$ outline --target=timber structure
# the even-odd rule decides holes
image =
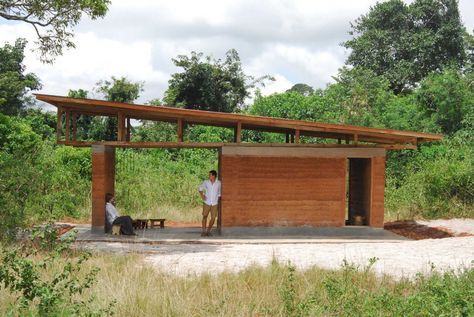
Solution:
[[[219,174],[222,184],[222,194],[218,220],[218,228],[229,226],[339,226],[359,224],[375,227],[383,227],[385,158],[386,150],[416,149],[419,143],[442,140],[442,135],[426,133],[287,119],[185,109],[162,106],[141,105],[89,99],[82,99],[40,94],[36,94],[36,98],[57,107],[57,143],[71,146],[92,148],[92,226],[103,227],[105,219],[105,193],[113,193],[115,186],[115,148],[211,148],[218,150]],[[77,140],[78,117],[82,115],[116,117],[118,125],[115,140]],[[131,123],[132,119],[176,123],[176,139],[172,141],[139,142],[133,140]],[[188,125],[206,125],[234,129],[233,142],[204,142],[184,141],[185,130]],[[249,143],[242,140],[243,130],[251,130],[284,134],[285,143]],[[307,137],[329,139],[323,143],[311,143]]]

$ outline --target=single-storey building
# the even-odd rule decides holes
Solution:
[[[296,120],[194,110],[160,106],[152,106],[37,94],[36,98],[57,107],[57,143],[66,145],[92,148],[92,226],[104,227],[105,197],[106,192],[114,193],[115,179],[115,149],[124,147],[145,148],[213,148],[218,150],[219,164],[219,173],[222,184],[221,204],[218,219],[218,228],[238,226],[342,226],[354,224],[356,215],[363,225],[382,228],[384,220],[385,155],[387,150],[416,149],[419,143],[441,140],[443,136],[434,134]],[[115,141],[79,141],[76,137],[78,115],[107,116],[118,119],[117,137]],[[176,123],[176,142],[137,142],[130,139],[131,119],[160,121]],[[182,137],[186,126],[195,124],[231,128],[235,131],[233,142],[185,142]],[[242,129],[285,134],[285,143],[246,143],[241,141]],[[300,143],[304,137],[328,138],[333,143]]]

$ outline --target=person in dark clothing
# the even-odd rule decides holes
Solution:
[[[113,195],[107,192],[106,197],[106,220],[110,226],[115,225],[121,225],[121,234],[128,235],[136,235],[133,229],[133,222],[131,216],[119,216],[119,215],[115,206],[115,200]]]

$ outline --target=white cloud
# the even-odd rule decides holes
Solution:
[[[27,71],[37,73],[44,85],[42,92],[65,95],[69,89],[92,89],[97,81],[115,76],[128,76],[132,81],[145,81],[145,91],[138,102],[144,102],[163,95],[170,75],[177,70],[171,60],[179,54],[188,54],[192,51],[200,51],[221,59],[229,48],[235,48],[239,52],[245,71],[254,76],[272,75],[277,79],[261,90],[265,94],[284,91],[296,83],[303,82],[320,89],[330,82],[344,62],[347,53],[339,44],[348,38],[349,23],[368,11],[369,7],[375,4],[377,0],[362,0],[358,1],[340,0],[327,1],[317,0],[268,0],[264,1],[244,0],[237,1],[137,0],[133,1],[115,0],[105,18],[93,21],[85,19],[77,26],[75,42],[78,49],[67,51],[52,65],[41,64],[35,54],[27,50],[25,62]],[[12,42],[18,37],[26,37],[33,44],[35,37],[33,29],[28,24],[0,21],[0,43],[7,41]],[[474,3],[469,0],[461,0],[459,4],[464,22],[469,30],[474,29]]]
[[[285,91],[291,88],[294,84],[295,83],[290,82],[286,77],[280,74],[276,74],[273,76],[275,80],[268,83],[263,87],[259,88],[262,95],[270,95],[274,93],[284,92]]]

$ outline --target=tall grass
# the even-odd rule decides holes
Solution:
[[[117,316],[318,316],[398,316],[419,315],[430,316],[451,315],[474,315],[474,303],[472,296],[474,289],[474,270],[466,270],[458,276],[453,273],[435,274],[430,277],[421,276],[415,281],[395,281],[387,277],[379,278],[369,270],[360,270],[347,264],[337,271],[328,271],[316,268],[301,272],[295,271],[291,266],[274,263],[266,268],[254,266],[240,273],[223,273],[214,276],[207,274],[185,278],[173,276],[146,266],[140,266],[140,256],[135,256],[117,262],[99,258],[99,264],[107,265],[110,270],[98,283],[96,292],[105,298],[115,297],[119,303],[116,310]]]
[[[216,150],[180,150],[146,149],[141,150],[131,149],[116,149],[116,200],[119,213],[130,215],[134,218],[164,218],[175,221],[200,221],[200,209],[201,201],[197,190],[200,183],[208,177],[208,171],[212,169],[217,170],[218,159]],[[88,197],[83,205],[77,206],[80,216],[75,219],[82,221],[88,221],[90,217],[91,204],[90,190],[83,194]]]
[[[217,169],[217,152],[210,150],[170,150],[150,149],[141,151],[117,150],[116,187],[116,199],[119,209],[133,217],[163,217],[171,220],[182,221],[193,221],[198,220],[200,214],[198,210],[201,202],[198,192],[198,186],[208,175],[208,170]]]
[[[444,316],[470,316],[474,314],[474,269],[457,272],[435,273],[428,277],[419,275],[415,280],[406,280],[396,281],[388,277],[378,277],[370,271],[370,263],[365,267],[359,268],[344,262],[339,270],[331,271],[314,268],[304,271],[295,270],[291,265],[282,265],[275,261],[268,267],[253,266],[239,273],[226,272],[214,275],[206,274],[181,277],[158,271],[144,263],[142,255],[123,255],[97,254],[85,264],[83,270],[87,272],[91,267],[101,267],[97,283],[89,292],[96,294],[98,299],[93,303],[92,311],[114,298],[117,302],[114,309],[116,316]],[[8,305],[13,304],[14,298],[4,290],[0,290],[0,314],[6,311]]]

